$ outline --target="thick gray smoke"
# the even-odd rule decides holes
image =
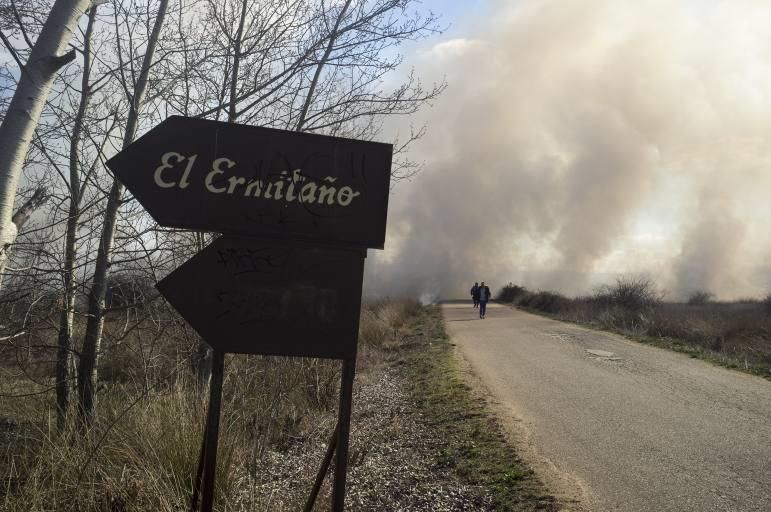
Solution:
[[[474,281],[486,280],[494,289],[510,281],[577,294],[622,273],[648,274],[675,299],[695,289],[708,289],[724,299],[771,291],[769,274],[771,203],[771,67],[771,3],[758,1],[706,2],[650,1],[646,2],[534,0],[499,4],[493,25],[481,19],[464,37],[441,41],[421,53],[414,65],[436,77],[446,76],[450,89],[427,115],[430,130],[413,155],[427,164],[423,174],[395,189],[391,206],[387,250],[369,257],[367,287],[371,294],[435,293],[444,297],[463,296]]]

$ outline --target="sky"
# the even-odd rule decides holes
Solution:
[[[395,185],[391,199],[386,250],[369,252],[365,289],[388,295],[465,296],[474,281],[486,281],[494,290],[509,282],[580,295],[622,275],[649,276],[670,300],[682,299],[695,290],[707,290],[726,300],[765,295],[771,291],[771,99],[771,2],[760,0],[648,0],[637,2],[602,0],[424,1],[422,5],[442,15],[447,31],[406,50],[407,62],[427,81],[447,79],[448,90],[422,115],[388,124],[388,133],[425,121],[429,132],[412,149],[411,156],[426,166],[412,181]]]

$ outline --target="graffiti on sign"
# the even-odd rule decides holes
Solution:
[[[221,237],[159,283],[157,288],[202,337],[217,350],[226,352],[335,358],[345,358],[355,356],[363,267],[363,250],[313,247],[306,244]]]

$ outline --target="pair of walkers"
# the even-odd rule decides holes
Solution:
[[[480,283],[475,283],[470,292],[473,302],[474,308],[479,308],[479,317],[484,319],[486,314],[486,307],[489,300],[490,300],[491,294],[489,287],[483,282]]]

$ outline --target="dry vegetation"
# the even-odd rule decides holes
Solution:
[[[107,324],[108,342],[100,363],[98,414],[87,432],[81,432],[75,423],[59,433],[56,429],[50,339],[56,332],[48,327],[46,314],[20,320],[26,323],[25,334],[2,344],[0,372],[0,509],[10,512],[56,511],[171,511],[185,508],[200,445],[205,407],[205,394],[195,381],[191,363],[195,338],[184,323],[167,311],[146,309],[112,314]],[[264,497],[257,494],[251,484],[262,480],[271,467],[266,462],[269,453],[283,450],[305,438],[327,439],[329,432],[318,432],[329,425],[320,419],[333,417],[339,384],[339,362],[312,359],[269,358],[254,356],[229,356],[226,362],[217,492],[219,510],[270,510],[259,505]],[[392,301],[367,304],[361,312],[359,370],[363,371],[382,360],[382,346],[393,339],[405,320],[421,309],[414,301]]]
[[[771,294],[763,300],[749,300],[733,302],[714,302],[710,293],[703,291],[694,292],[686,303],[665,302],[653,283],[647,279],[621,278],[614,284],[600,288],[591,296],[569,298],[557,293],[545,291],[532,292],[521,286],[510,284],[500,291],[498,300],[511,303],[522,308],[555,316],[560,319],[618,332],[641,341],[663,346],[766,377],[771,379]]]

